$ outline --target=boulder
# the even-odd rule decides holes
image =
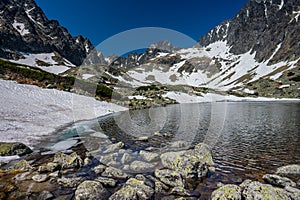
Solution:
[[[39,165],[38,172],[43,173],[53,172],[59,169],[60,167],[61,166],[57,163],[51,162],[40,166]]]
[[[10,156],[17,155],[21,156],[32,153],[33,151],[28,147],[24,144],[19,142],[7,143],[1,142],[0,145],[0,156]]]
[[[155,172],[155,176],[163,183],[169,186],[174,187],[183,187],[184,189],[185,185],[184,182],[181,176],[177,171],[167,169],[164,169],[160,170],[156,170]]]
[[[83,165],[83,161],[80,156],[78,156],[75,152],[70,155],[65,154],[61,152],[57,152],[54,156],[54,160],[53,161],[54,163],[58,163],[61,167],[62,169],[79,168]]]
[[[172,169],[178,171],[182,176],[185,180],[186,182],[191,183],[191,187],[193,185],[194,181],[206,176],[208,172],[208,168],[209,166],[213,166],[215,165],[212,159],[212,157],[211,152],[209,148],[206,144],[200,143],[195,146],[194,149],[186,150],[175,152],[168,152],[161,155],[161,159],[162,165],[166,168]]]
[[[289,165],[281,167],[277,169],[276,174],[294,174],[299,175],[300,173],[300,165],[295,164],[293,165]]]
[[[103,173],[102,172],[102,176],[103,176],[116,179],[126,179],[128,178],[128,174],[127,174],[121,170],[113,167],[107,167]]]
[[[291,179],[272,174],[267,174],[262,177],[266,183],[268,183],[274,186],[276,186],[284,188],[285,186],[289,186],[294,187],[296,186],[296,183],[291,180]]]
[[[289,195],[287,193],[284,189],[280,188],[274,187],[271,185],[267,184],[263,184],[259,182],[255,181],[253,181],[246,185],[242,193],[243,197],[250,200],[253,199],[257,200],[272,199],[290,199]]]
[[[108,191],[103,187],[101,183],[96,181],[92,181],[88,180],[89,181],[85,181],[78,186],[75,192],[75,199],[78,200],[106,200],[109,196],[110,195]]]
[[[287,190],[288,196],[290,196],[291,199],[296,200],[300,200],[300,190],[296,188],[288,186],[287,186],[283,189],[285,189],[286,192]]]
[[[111,153],[113,154],[104,155],[99,158],[99,161],[104,164],[106,165],[113,166],[117,164],[118,154],[119,153]]]
[[[95,169],[93,169],[96,174],[100,174],[106,170],[104,169],[108,168],[104,165],[101,164],[95,167],[93,168]]]
[[[94,180],[97,181],[104,185],[106,187],[115,187],[117,183],[117,182],[118,181],[111,178],[103,177],[99,177]]]
[[[146,185],[143,181],[138,180],[134,178],[130,178],[125,184],[125,186],[123,187],[115,193],[108,199],[111,200],[117,200],[121,199],[123,200],[146,199],[144,200],[149,199],[153,196],[154,193],[154,190],[150,187]]]
[[[58,179],[57,178],[57,183],[62,186],[64,187],[71,188],[77,187],[82,181],[82,177],[70,178],[63,177]]]
[[[235,185],[229,184],[225,185],[224,185],[216,190],[212,192],[211,199],[214,200],[241,200],[242,198],[242,191],[240,187]]]

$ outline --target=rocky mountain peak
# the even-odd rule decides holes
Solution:
[[[250,0],[233,19],[224,22],[212,30],[198,41],[201,46],[206,46],[217,41],[226,41],[229,46],[231,46],[231,52],[235,54],[241,54],[249,51],[256,53],[255,57],[257,61],[261,62],[271,57],[270,63],[275,63],[284,60],[289,61],[298,59],[300,54],[299,42],[300,38],[299,34],[300,30],[300,25],[298,20],[300,13],[300,0]]]
[[[69,34],[68,30],[60,25],[58,21],[54,20],[48,20],[41,8],[37,6],[34,0],[2,0],[0,3],[0,57],[8,59],[12,59],[16,60],[21,58],[22,54],[19,52],[32,53],[48,53],[57,52],[64,58],[76,65],[80,65],[88,55],[93,52],[94,47],[88,39],[81,36],[73,37]],[[105,59],[101,57],[93,60],[101,61]],[[102,56],[102,54],[96,53],[93,57]]]

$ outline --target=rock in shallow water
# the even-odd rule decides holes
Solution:
[[[154,171],[152,170],[156,167],[152,164],[140,161],[135,161],[130,164],[130,168],[131,172],[136,173],[149,172]]]
[[[77,188],[75,192],[75,199],[78,200],[106,200],[109,196],[110,195],[108,191],[102,186],[102,184],[96,181],[84,181],[84,182],[80,184]]]
[[[212,200],[241,200],[242,198],[241,194],[242,192],[240,187],[235,185],[228,184],[221,187],[214,191],[211,196]]]
[[[45,174],[42,175],[38,174],[36,176],[35,174],[32,178],[32,180],[33,180],[40,183],[43,182],[47,181],[49,178],[49,176]]]
[[[293,165],[289,165],[281,167],[277,169],[276,174],[295,174],[300,175],[300,165],[295,164]]]
[[[291,180],[291,179],[272,174],[267,174],[262,177],[267,183],[268,183],[274,186],[282,187],[289,186],[295,187],[296,185],[296,183]]]
[[[54,160],[53,161],[54,163],[58,163],[61,167],[62,169],[79,168],[83,165],[83,161],[80,156],[78,156],[75,152],[70,155],[65,154],[61,152],[57,152],[54,156]]]
[[[184,182],[181,176],[181,174],[176,171],[167,169],[163,169],[161,170],[156,170],[155,172],[155,176],[163,183],[169,186],[174,187],[183,187],[184,189],[185,185]]]
[[[130,178],[125,184],[126,185],[112,195],[109,199],[110,200],[121,200],[119,199],[125,200],[144,199],[149,199],[153,196],[154,192],[154,190],[150,187],[146,185],[143,181],[138,180],[134,178]]]

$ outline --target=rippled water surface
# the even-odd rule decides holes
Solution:
[[[110,138],[121,140],[126,144],[128,148],[139,149],[143,149],[151,146],[158,148],[164,146],[173,141],[183,140],[193,143],[203,142],[207,143],[212,147],[213,157],[217,165],[217,170],[198,187],[199,191],[203,194],[203,198],[216,188],[217,182],[228,183],[241,183],[244,179],[261,180],[262,174],[274,172],[277,167],[289,164],[300,163],[300,103],[276,102],[221,102],[217,103],[186,104],[166,106],[167,107],[128,111],[104,117],[86,124],[84,130],[89,130],[91,134],[99,134],[103,133]],[[136,142],[137,138],[146,136],[150,138],[148,142]],[[154,137],[155,132],[166,136],[164,137]],[[82,131],[84,135],[89,131]]]

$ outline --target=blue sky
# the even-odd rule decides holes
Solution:
[[[175,0],[159,0],[143,1],[129,0],[125,1],[109,0],[106,1],[92,0],[81,1],[77,0],[36,0],[37,4],[42,8],[48,18],[58,20],[62,26],[66,27],[73,36],[82,35],[89,38],[94,45],[96,46],[107,39],[121,32],[136,28],[147,27],[160,27],[175,30],[197,41],[201,36],[206,34],[211,29],[226,19],[231,19],[245,4],[249,0],[187,0],[183,1]]]

